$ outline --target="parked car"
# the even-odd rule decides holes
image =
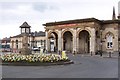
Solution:
[[[35,51],[40,51],[40,47],[33,47],[32,50]]]

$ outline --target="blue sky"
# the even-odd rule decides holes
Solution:
[[[112,19],[112,9],[115,5],[116,15],[118,15],[118,4],[119,0],[11,0],[13,1],[7,0],[1,0],[0,3],[0,38],[2,38],[12,36],[19,34],[20,34],[20,30],[19,27],[26,20],[31,27],[32,31],[44,31],[44,26],[41,25],[48,22],[62,21],[67,20],[79,19],[88,18],[94,17],[100,20],[105,20]]]

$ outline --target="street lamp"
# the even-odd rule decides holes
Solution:
[[[101,50],[102,52],[102,32],[103,30],[101,28],[100,33],[100,39],[101,37],[100,42]]]

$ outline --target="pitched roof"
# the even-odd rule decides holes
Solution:
[[[22,28],[30,28],[32,26],[29,26],[27,22],[25,22],[19,27]]]

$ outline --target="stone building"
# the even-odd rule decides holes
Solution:
[[[46,33],[42,31],[36,32],[31,32],[31,26],[29,26],[27,22],[24,22],[20,27],[21,33],[18,35],[11,37],[9,38],[11,39],[10,46],[13,51],[18,51],[22,48],[22,44],[23,34],[25,34],[26,32],[28,39],[29,47],[30,49],[37,48],[45,48],[45,42],[46,44],[45,40],[46,41],[45,34]]]
[[[49,51],[53,51],[57,50],[58,51],[62,51],[64,50],[68,52],[84,53],[88,53],[92,52],[94,53],[99,50],[101,50],[105,52],[111,52],[120,50],[120,21],[118,18],[117,20],[115,14],[115,10],[113,7],[113,11],[112,20],[99,20],[95,18],[91,18],[81,19],[72,20],[56,22],[52,22],[44,24],[43,25],[47,27],[45,27],[46,31],[46,49]]]

